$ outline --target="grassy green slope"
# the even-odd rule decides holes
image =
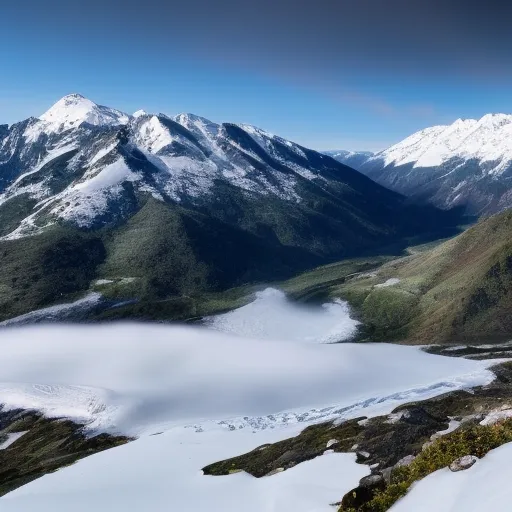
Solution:
[[[512,319],[509,314],[512,306],[512,212],[505,213],[482,221],[460,235],[437,246],[423,251],[415,251],[409,256],[388,262],[372,274],[356,276],[330,291],[349,300],[356,308],[366,326],[366,338],[371,339],[387,339],[417,342],[461,341],[475,339],[499,339],[509,337],[512,332]],[[385,287],[375,286],[384,283],[389,279],[400,279],[399,283]]]
[[[106,254],[102,240],[97,234],[80,232],[59,227],[54,227],[39,236],[1,242],[0,247],[0,321],[54,303],[72,301],[80,293],[87,289],[96,272],[96,267],[104,261]]]

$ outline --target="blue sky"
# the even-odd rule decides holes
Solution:
[[[149,0],[143,4],[130,0],[121,3],[109,1],[72,2],[22,0],[0,10],[0,123],[11,123],[43,112],[64,95],[76,91],[99,103],[130,112],[140,109],[171,114],[189,111],[216,121],[248,122],[315,149],[379,150],[426,126],[452,122],[459,117],[479,117],[489,112],[512,112],[509,61],[510,40],[498,22],[507,13],[497,12],[492,20],[475,11],[461,24],[457,2],[431,2],[429,9],[421,12],[404,11],[407,2],[390,0],[381,12],[382,2],[365,0],[359,2],[322,0],[315,2],[261,1],[250,9],[230,0],[205,3],[207,0],[189,0],[187,4]]]

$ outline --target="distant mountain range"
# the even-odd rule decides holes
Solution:
[[[466,213],[473,215],[489,215],[503,210],[512,206],[512,115],[500,114],[488,114],[479,119],[459,119],[450,125],[434,126],[418,132],[386,150],[373,154],[334,151],[328,153],[341,162],[352,166],[384,186],[408,196],[427,201],[441,208],[462,207]]]
[[[366,151],[357,151],[337,150],[332,151],[326,151],[325,154],[348,166],[353,168],[357,170],[372,157],[374,153]]]
[[[0,317],[6,318],[58,301],[68,300],[91,288],[94,279],[115,284],[102,291],[112,297],[142,300],[160,300],[289,275],[293,272],[342,257],[356,255],[452,224],[453,217],[431,207],[417,206],[334,159],[254,127],[230,123],[217,124],[194,114],[183,114],[173,117],[139,111],[131,115],[97,104],[76,93],[63,98],[41,116],[0,128],[0,263],[3,269],[0,279]]]

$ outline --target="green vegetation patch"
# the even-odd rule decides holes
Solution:
[[[23,219],[30,215],[37,201],[30,198],[29,194],[20,194],[9,199],[0,205],[0,236],[4,236],[15,230]]]
[[[0,451],[0,497],[5,494],[42,476],[74,463],[80,459],[98,452],[127,443],[132,439],[122,436],[115,436],[107,434],[101,434],[93,436],[86,435],[83,425],[77,424],[69,420],[57,419],[48,419],[35,412],[22,410],[4,411],[0,410],[0,438],[5,438],[8,433],[25,432],[20,438],[6,448]]]
[[[95,277],[97,266],[104,261],[106,254],[102,239],[96,234],[54,226],[40,235],[0,242],[0,315],[0,321],[52,304],[69,302],[76,299],[83,291],[88,289],[91,282]]]
[[[447,467],[456,459],[468,455],[474,455],[480,458],[484,456],[490,451],[506,443],[512,442],[512,418],[496,424],[487,426],[475,425],[461,428],[452,433],[438,439],[420,453],[409,466],[398,467],[393,470],[390,483],[384,490],[377,490],[373,498],[356,509],[340,507],[339,512],[384,512],[390,509],[393,504],[406,494],[413,483],[440,469]]]

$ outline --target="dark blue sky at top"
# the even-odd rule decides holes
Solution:
[[[0,122],[11,123],[43,112],[62,95],[78,91],[94,101],[130,112],[140,109],[171,114],[190,111],[217,121],[248,122],[313,148],[380,149],[426,126],[452,122],[459,117],[479,117],[489,112],[512,112],[512,37],[508,26],[512,17],[512,6],[505,2],[392,0],[261,0],[257,2],[240,0],[151,0],[99,1],[20,0],[0,6]]]

